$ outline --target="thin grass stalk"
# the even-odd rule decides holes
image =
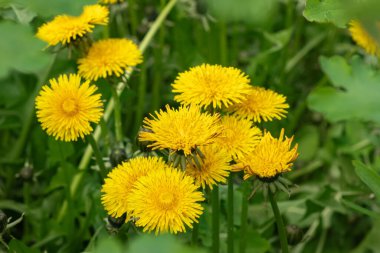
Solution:
[[[99,149],[96,141],[93,136],[93,135],[90,134],[86,136],[86,139],[89,144],[90,144],[93,150],[96,160],[97,163],[100,169],[102,175],[103,174],[106,172],[106,168]]]
[[[285,227],[276,201],[274,195],[270,189],[268,192],[268,194],[271,205],[275,218],[279,235],[282,252],[283,253],[288,253],[288,245]]]
[[[227,252],[229,253],[233,253],[234,251],[234,190],[233,177],[233,173],[230,173],[229,177],[228,178],[228,185],[227,206]]]

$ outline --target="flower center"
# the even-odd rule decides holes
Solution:
[[[71,98],[67,99],[62,103],[62,108],[65,113],[70,116],[76,114],[78,111],[78,106],[75,100]]]
[[[175,204],[176,200],[176,199],[173,193],[166,192],[162,192],[159,196],[158,199],[161,206],[166,209],[167,208],[169,208]]]

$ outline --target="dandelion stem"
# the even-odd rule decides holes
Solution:
[[[178,0],[170,0],[152,25],[142,41],[139,46],[139,48],[142,53],[144,52],[161,25],[175,5]],[[71,197],[75,195],[84,174],[83,170],[87,169],[93,151],[88,145],[80,162],[79,167],[80,172],[74,176],[70,189],[71,193]],[[114,100],[110,99],[105,109],[104,114],[104,120],[106,121],[109,119],[114,107]],[[68,204],[66,200],[62,206],[60,211],[58,220],[62,219],[66,215]],[[94,139],[97,140],[100,138],[101,130],[100,126],[97,126],[94,132]],[[118,88],[118,94],[121,94],[125,87],[125,83],[121,83]],[[132,73],[132,71],[125,74],[125,78],[128,79]]]
[[[268,192],[268,194],[271,205],[276,221],[278,231],[280,239],[281,249],[282,249],[282,253],[288,253],[288,245],[286,233],[282,218],[276,201],[274,195],[270,189]]]
[[[228,180],[228,186],[227,207],[227,252],[229,253],[233,253],[234,251],[234,192],[233,177],[233,173],[230,173]]]
[[[102,174],[105,173],[106,169],[106,168],[103,161],[102,156],[99,149],[95,139],[92,134],[88,135],[87,134],[86,139],[87,141],[91,146],[93,150],[96,160],[97,163],[100,168]]]
[[[242,202],[241,219],[240,234],[240,238],[239,253],[245,253],[246,251],[246,243],[247,237],[246,239],[247,221],[248,209],[248,205],[249,199],[248,201],[249,191],[249,184],[247,181],[243,181],[242,186]]]
[[[115,129],[116,139],[119,145],[123,140],[122,128],[121,119],[121,113],[120,100],[117,92],[117,88],[116,84],[112,84],[111,87],[112,95],[114,102],[114,111]]]
[[[220,214],[219,197],[219,188],[220,187],[216,186],[212,189],[211,194],[212,214],[212,253],[219,253],[219,242],[220,240],[219,235],[220,226],[219,222],[220,220],[219,212]]]

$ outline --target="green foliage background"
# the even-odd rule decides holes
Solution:
[[[300,155],[293,172],[286,176],[297,184],[290,196],[280,195],[279,205],[287,224],[296,224],[304,231],[303,240],[291,248],[291,252],[380,252],[380,210],[379,206],[380,188],[380,75],[378,58],[366,55],[351,39],[346,28],[349,20],[360,19],[375,39],[380,37],[375,25],[380,8],[378,1],[310,0],[305,1],[257,0],[191,0],[178,3],[144,54],[144,62],[133,75],[129,82],[130,88],[123,93],[122,100],[124,132],[128,139],[130,154],[136,149],[135,138],[144,116],[168,103],[173,103],[170,85],[178,73],[204,62],[239,67],[248,74],[254,84],[270,88],[287,96],[290,109],[287,120],[261,125],[277,132],[284,126],[288,135],[296,134]],[[83,6],[97,1],[55,0],[0,0],[0,139],[0,207],[13,221],[25,213],[23,221],[8,231],[12,236],[4,236],[12,252],[124,252],[126,246],[129,252],[198,252],[186,246],[191,234],[172,237],[137,236],[136,232],[130,231],[127,238],[124,226],[117,235],[110,236],[105,225],[106,214],[100,203],[101,179],[93,166],[84,172],[77,169],[86,144],[82,141],[71,143],[57,142],[43,132],[35,117],[34,100],[40,88],[49,78],[76,71],[75,57],[70,58],[67,49],[52,53],[44,49],[46,45],[34,37],[37,27],[59,13],[77,15]],[[166,1],[129,0],[124,4],[113,6],[109,32],[112,37],[128,37],[140,42]],[[279,246],[272,213],[267,202],[259,193],[249,201],[248,232],[246,236],[247,252],[276,252]],[[101,150],[106,158],[114,146],[113,125],[112,119],[102,126]],[[210,246],[210,213],[207,207],[201,221],[200,234],[204,253]],[[242,194],[238,186],[235,192],[235,218],[236,246],[240,239],[239,235]],[[222,208],[222,253],[226,247],[223,241],[226,231],[225,209],[226,187],[221,187]],[[72,178],[80,173],[85,174],[75,198],[69,197]],[[109,98],[110,94],[105,83],[98,82],[103,98]],[[92,34],[98,40],[105,35],[102,27]],[[63,216],[60,212],[64,200],[68,201],[68,210]],[[26,174],[25,163],[33,165],[32,175]]]

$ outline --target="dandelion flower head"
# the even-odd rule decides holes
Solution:
[[[202,64],[202,65],[194,67],[189,70],[179,74],[175,81],[172,85],[173,89],[173,93],[177,93],[174,98],[177,101],[184,105],[198,105],[202,107],[212,106],[214,108],[228,107],[233,103],[237,103],[243,100],[246,94],[248,94],[250,89],[249,79],[241,70],[231,67],[224,67],[217,65]]]
[[[262,134],[260,129],[256,127],[252,126],[252,122],[250,120],[242,118],[238,118],[234,116],[226,116],[221,119],[222,131],[220,135],[218,136],[216,144],[222,149],[226,150],[226,151],[233,159],[237,160],[241,157],[248,153],[252,152],[255,147],[259,142],[261,138]]]
[[[349,23],[349,30],[354,41],[368,53],[372,55],[376,55],[380,56],[380,46],[378,42],[368,33],[359,21],[354,20]]]
[[[275,138],[268,132],[265,133],[260,142],[256,147],[253,152],[244,157],[240,160],[243,168],[244,166],[245,173],[244,180],[254,175],[258,176],[260,178],[272,178],[282,173],[290,171],[294,161],[298,156],[297,150],[298,146],[297,143],[292,149],[291,146],[293,138],[284,137],[284,129],[282,129],[279,138]]]
[[[108,214],[114,217],[121,217],[125,212],[129,218],[132,213],[128,213],[128,201],[131,192],[136,182],[139,178],[157,170],[162,170],[168,167],[162,159],[157,157],[136,157],[119,165],[110,172],[107,176],[101,190],[103,194],[101,200],[104,207]]]
[[[240,103],[235,104],[229,108],[237,116],[242,118],[246,118],[255,122],[267,121],[271,121],[275,118],[276,119],[280,119],[285,117],[289,106],[286,102],[286,97],[271,90],[260,87],[251,87],[251,89],[245,100]]]
[[[48,134],[59,140],[68,141],[75,141],[79,137],[83,138],[92,132],[91,122],[98,123],[103,114],[103,105],[100,94],[94,94],[97,90],[96,85],[91,85],[89,81],[81,82],[81,78],[75,74],[69,75],[62,75],[55,79],[50,79],[50,86],[44,85],[36,99],[37,117],[43,128]]]
[[[118,77],[122,75],[126,71],[130,71],[131,68],[142,62],[142,55],[136,44],[128,39],[112,38],[98,41],[93,44],[89,50],[87,56],[78,60],[79,65],[78,70],[79,74],[89,80],[96,80],[100,78],[105,78],[114,75]]]
[[[204,200],[203,194],[197,190],[192,178],[186,175],[181,171],[170,167],[168,168],[156,170],[146,176],[142,177],[135,183],[135,187],[128,199],[128,205],[135,217],[139,217],[135,225],[143,227],[143,231],[155,231],[156,234],[168,232],[172,233],[185,232],[186,226],[192,228],[192,224],[197,221],[203,211],[203,209],[199,202]]]
[[[43,41],[47,42],[50,46],[54,46],[60,43],[64,45],[68,44],[79,38],[84,36],[88,33],[91,33],[93,29],[95,24],[107,25],[108,21],[109,10],[105,7],[98,5],[91,5],[89,6],[85,6],[83,12],[80,16],[58,15],[51,21],[42,25],[38,29],[36,36]]]
[[[147,146],[153,149],[169,149],[172,151],[181,151],[186,155],[188,155],[198,147],[206,145],[214,142],[217,135],[219,135],[221,127],[219,124],[219,114],[212,115],[200,112],[200,108],[196,106],[192,106],[188,107],[182,106],[178,109],[172,109],[167,105],[165,111],[156,112],[156,116],[151,115],[152,119],[145,118],[143,127],[151,131],[146,131],[140,132],[139,139],[141,141],[153,142]]]
[[[203,188],[207,186],[211,189],[218,183],[225,183],[231,169],[229,164],[231,160],[231,156],[224,150],[215,145],[208,145],[200,149],[203,154],[204,154],[204,158],[200,160],[201,167],[199,168],[192,164],[188,164],[185,173],[195,179],[194,180],[196,185]]]

